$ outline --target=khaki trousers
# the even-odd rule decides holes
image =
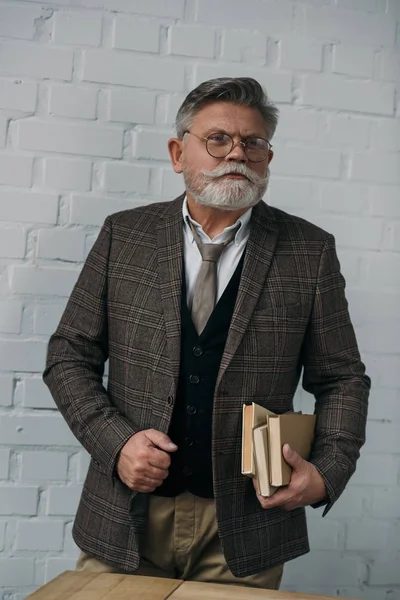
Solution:
[[[283,564],[263,572],[243,578],[236,578],[230,571],[223,554],[218,535],[214,499],[196,497],[187,491],[176,497],[170,498],[151,495],[149,499],[149,513],[147,534],[143,545],[139,567],[134,574],[139,575],[182,579],[186,580],[227,584],[233,584],[265,589],[278,589],[283,575]],[[122,572],[81,551],[75,570],[84,571],[117,573]]]

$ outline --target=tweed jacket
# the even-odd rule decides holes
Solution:
[[[235,577],[248,576],[294,558],[309,551],[305,510],[261,509],[250,479],[241,475],[241,425],[242,405],[253,401],[279,413],[293,409],[293,397],[301,375],[303,387],[316,396],[316,436],[310,459],[325,481],[328,497],[325,513],[339,497],[355,468],[364,439],[370,381],[361,362],[349,314],[333,236],[306,221],[260,202],[253,210],[250,233],[235,307],[215,388],[212,433],[213,479],[219,534],[226,561]],[[151,427],[167,433],[173,410],[179,374],[181,321],[180,309],[183,257],[182,196],[171,202],[152,204],[108,216],[82,270],[57,329],[50,340],[44,379],[70,428],[92,457],[72,532],[78,546],[104,562],[127,571],[135,571],[139,565],[141,540],[146,528],[148,495],[132,492],[116,475],[116,460],[122,447],[134,433]],[[108,390],[103,387],[104,363],[109,359]]]

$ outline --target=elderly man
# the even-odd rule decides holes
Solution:
[[[168,141],[173,170],[184,175],[185,193],[174,201],[135,208],[108,217],[78,279],[58,328],[50,341],[44,379],[70,428],[92,457],[73,529],[74,538],[81,551],[77,569],[122,572],[245,585],[263,588],[279,588],[284,563],[309,551],[304,506],[325,506],[325,514],[339,497],[352,474],[364,440],[369,382],[359,355],[345,297],[333,236],[308,222],[265,204],[262,199],[267,187],[273,151],[270,141],[277,125],[277,112],[256,80],[222,78],[204,82],[189,94],[176,114],[177,137]],[[290,485],[268,499],[258,496],[251,480],[241,475],[241,416],[243,403],[255,402],[280,414],[293,409],[293,398],[301,373],[303,388],[315,395],[316,435],[309,462],[285,445],[284,456],[293,469]],[[102,383],[105,360],[110,360],[107,391]]]

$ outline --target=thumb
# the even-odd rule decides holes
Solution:
[[[289,444],[284,444],[283,449],[282,448],[284,458],[289,465],[295,469],[299,470],[302,466],[303,460],[299,454],[294,450],[291,448]]]
[[[167,452],[172,452],[178,449],[177,445],[173,443],[169,437],[164,433],[154,429],[150,429],[146,431],[146,436],[149,441],[155,446]]]

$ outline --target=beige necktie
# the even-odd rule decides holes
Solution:
[[[218,244],[202,243],[198,234],[193,224],[189,219],[189,223],[202,258],[202,262],[195,286],[192,307],[192,320],[199,335],[202,333],[214,309],[217,291],[217,263],[225,247],[234,240],[238,227],[231,231],[225,242]]]

